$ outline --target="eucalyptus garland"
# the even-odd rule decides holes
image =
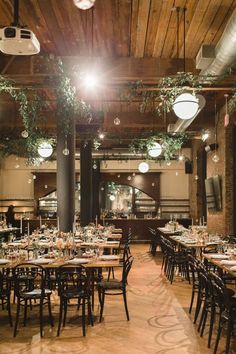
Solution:
[[[152,159],[151,158],[148,154],[148,150],[150,150],[154,145],[157,142],[161,145],[163,149],[162,154],[159,159],[164,157],[164,160],[168,161],[174,158],[175,158],[175,154],[183,147],[183,144],[187,142],[187,135],[183,133],[180,133],[176,135],[173,135],[161,133],[154,136],[151,136],[147,138],[137,139],[134,140],[130,145],[130,151],[134,153],[146,153],[148,158]]]
[[[58,79],[56,92],[57,96],[57,111],[58,121],[66,138],[70,134],[72,125],[76,119],[77,122],[81,120],[81,119],[86,120],[90,122],[92,118],[92,114],[91,107],[82,100],[77,98],[76,92],[76,88],[71,84],[71,79],[67,75],[65,71],[64,65],[61,59],[58,59],[57,66]]]
[[[127,88],[124,92],[122,96],[131,101],[136,97],[141,97],[140,110],[143,114],[148,109],[154,111],[158,115],[162,115],[164,111],[167,113],[171,111],[174,102],[177,96],[187,91],[191,90],[193,95],[201,91],[203,82],[209,85],[213,84],[213,77],[209,76],[203,78],[192,74],[191,72],[180,72],[176,74],[178,75],[163,78],[159,81],[158,85],[154,86],[152,90],[147,90],[148,86],[143,84],[142,81],[140,81],[129,83]]]

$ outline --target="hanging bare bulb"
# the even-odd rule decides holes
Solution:
[[[218,163],[220,159],[218,155],[215,153],[212,158],[212,160],[214,163]]]
[[[21,136],[24,138],[28,138],[29,135],[27,130],[23,130],[21,133]]]
[[[129,181],[133,178],[129,175],[127,178],[128,181],[129,179]]]
[[[120,125],[120,120],[118,116],[116,118],[115,116],[114,123],[116,125]]]
[[[196,174],[194,177],[195,180],[198,180],[199,178],[198,174],[197,176]]]
[[[93,169],[96,170],[97,169],[97,165],[95,161],[93,164]]]
[[[67,147],[67,136],[65,139],[65,146],[62,152],[64,156],[68,156],[69,154],[70,153],[68,148]]]

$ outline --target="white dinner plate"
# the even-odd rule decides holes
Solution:
[[[236,266],[233,266],[231,267],[230,268],[231,271],[236,271]]]
[[[101,260],[118,260],[120,257],[117,255],[103,255],[98,258]]]
[[[91,262],[91,260],[87,258],[75,258],[66,262],[68,263],[66,264],[85,264]]]
[[[0,263],[1,265],[6,264],[10,262],[10,260],[6,259],[0,259]]]
[[[46,264],[52,263],[53,261],[52,259],[42,258],[37,258],[39,259],[31,260],[32,263],[41,265]]]
[[[236,267],[236,260],[222,260],[220,263],[224,265],[230,265],[234,266],[235,265]]]
[[[229,256],[224,254],[208,254],[209,258],[214,259],[229,259]]]

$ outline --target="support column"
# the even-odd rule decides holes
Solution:
[[[92,148],[91,141],[82,141],[80,149],[80,191],[81,195],[80,206],[80,222],[81,226],[85,226],[89,224],[92,220]]]
[[[73,230],[73,226],[75,210],[75,124],[71,125],[70,133],[67,137],[67,147],[69,150],[69,155],[65,156],[63,153],[63,149],[65,148],[65,137],[64,133],[61,128],[60,123],[57,126],[57,215],[59,218],[59,223],[60,231],[69,232]]]
[[[95,163],[97,167],[95,170],[93,167],[92,172],[92,220],[95,220],[97,215],[98,220],[99,218],[100,220],[100,202],[99,204],[100,198],[99,199],[100,193],[100,162],[99,160],[95,160],[94,163]]]

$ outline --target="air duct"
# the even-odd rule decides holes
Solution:
[[[221,37],[215,48],[215,58],[212,62],[206,69],[201,71],[200,75],[221,75],[225,73],[230,66],[235,62],[236,58],[236,10],[235,8],[231,16]]]
[[[208,67],[201,71],[199,75],[214,75],[216,76],[224,74],[228,68],[232,66],[236,60],[236,8],[232,14],[220,39],[215,48],[215,58],[208,66]],[[176,123],[170,127],[169,131],[173,133],[176,132],[184,132],[193,121],[199,113],[201,109],[205,106],[205,100],[203,96],[199,95],[204,99],[204,103],[201,108],[201,102],[199,102],[199,109],[195,116],[191,119],[185,121],[178,119]]]

